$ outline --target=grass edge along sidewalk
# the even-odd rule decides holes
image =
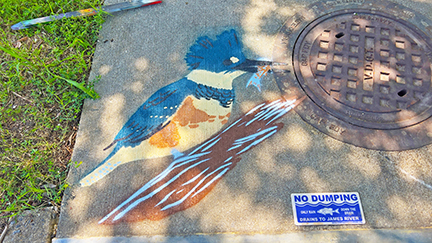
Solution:
[[[24,1],[4,0],[0,5],[0,75],[1,79],[0,92],[0,220],[7,221],[6,217],[9,217],[25,210],[60,205],[64,189],[68,186],[65,181],[69,166],[76,166],[80,164],[70,161],[82,105],[85,98],[98,98],[97,94],[93,89],[94,80],[88,80],[92,60],[103,18],[102,14],[86,18],[65,19],[14,32],[10,27],[16,22],[48,15],[58,14],[73,10],[93,7],[102,5],[104,0],[92,0],[78,1],[58,0],[52,1],[32,0]]]

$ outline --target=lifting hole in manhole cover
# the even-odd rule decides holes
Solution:
[[[370,9],[388,5],[394,8],[393,14],[397,11],[402,14],[404,7],[383,1],[377,3],[367,0],[357,9],[339,9],[333,12],[325,3],[318,3],[310,7],[318,14],[322,8],[322,14],[308,20],[308,14],[298,14],[291,18],[280,31],[274,53],[274,61],[288,63],[287,67],[275,70],[276,81],[284,94],[289,95],[305,93],[308,98],[296,111],[306,121],[321,131],[342,141],[366,148],[385,150],[401,150],[417,148],[432,142],[432,105],[431,79],[432,51],[431,37],[415,26],[422,17],[425,23],[430,21],[410,10],[406,11],[414,16],[402,19],[389,14]],[[414,21],[405,21],[410,18],[419,18]]]

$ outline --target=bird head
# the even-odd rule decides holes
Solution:
[[[258,61],[246,59],[246,58],[242,51],[242,45],[234,29],[226,31],[217,36],[215,40],[213,40],[206,36],[199,37],[194,45],[191,46],[190,50],[185,59],[188,65],[191,70],[204,70],[219,73],[223,72],[228,73],[237,71],[250,72],[254,73],[258,71],[258,66],[270,65],[272,62],[264,61]]]

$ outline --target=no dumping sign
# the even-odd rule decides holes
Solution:
[[[364,224],[365,220],[358,192],[341,192],[339,193],[313,193],[291,194],[291,198],[295,222],[295,225],[317,225],[340,224]]]

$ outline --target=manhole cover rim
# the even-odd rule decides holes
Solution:
[[[285,66],[274,67],[275,78],[278,85],[282,92],[286,97],[290,97],[294,96],[299,97],[305,96],[305,93],[298,83],[294,74],[294,67],[289,63],[292,63],[293,54],[292,50],[298,37],[307,26],[315,20],[319,18],[336,12],[349,11],[353,9],[366,10],[376,13],[378,9],[385,9],[387,14],[392,15],[396,15],[395,19],[405,21],[414,26],[418,30],[423,29],[422,33],[428,37],[432,36],[432,21],[415,11],[395,3],[386,1],[354,0],[348,0],[342,3],[337,1],[318,2],[309,6],[303,11],[298,12],[285,22],[279,32],[274,45],[273,58],[274,61],[289,64]],[[408,127],[399,129],[389,130],[370,129],[352,125],[337,118],[325,112],[307,96],[303,103],[295,109],[302,119],[322,132],[341,141],[358,146],[370,149],[391,151],[398,150],[404,150],[417,148],[432,143],[432,119],[428,119],[418,124]]]
[[[384,13],[373,12],[363,9],[351,9],[347,11],[338,11],[321,17],[316,19],[305,28],[301,32],[294,45],[293,56],[294,69],[297,80],[301,80],[299,83],[302,88],[306,93],[320,108],[325,110],[340,119],[357,126],[374,129],[382,129],[386,130],[393,129],[397,129],[414,125],[427,119],[432,115],[432,110],[421,111],[413,117],[402,120],[394,121],[396,117],[389,119],[386,121],[375,112],[364,110],[357,110],[347,105],[341,115],[341,110],[331,108],[339,105],[338,101],[330,97],[325,95],[325,91],[321,90],[321,95],[317,95],[316,92],[311,91],[315,82],[308,80],[301,75],[301,70],[306,68],[309,66],[303,65],[302,66],[301,53],[304,48],[304,42],[308,43],[315,41],[310,41],[310,37],[306,38],[311,31],[325,21],[338,18],[340,16],[345,16],[353,14],[372,14],[381,17],[385,17],[395,21],[400,22],[400,20],[396,20]],[[432,103],[432,99],[423,99],[416,103],[415,107],[422,107],[429,106],[432,104],[424,104],[426,100],[427,102]],[[432,45],[428,39],[424,39],[424,44],[428,46],[430,51]],[[393,112],[398,112],[393,116],[398,116],[402,110],[400,109]],[[384,116],[390,117],[391,113],[385,113]],[[412,28],[412,26],[402,26],[406,28]],[[430,75],[430,61],[428,73]],[[367,121],[369,116],[372,121]],[[383,121],[379,123],[375,122],[380,120]],[[430,77],[428,85],[430,85]]]

